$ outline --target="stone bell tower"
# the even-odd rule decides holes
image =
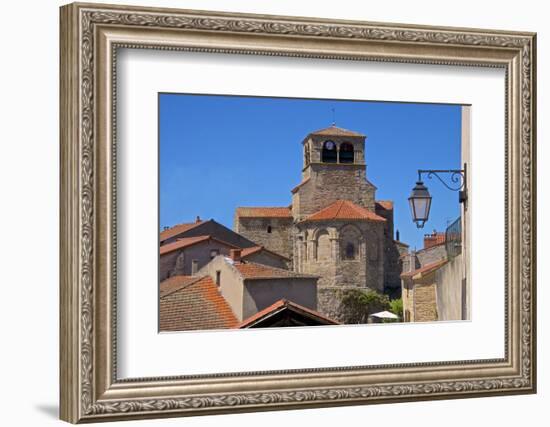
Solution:
[[[367,180],[366,174],[365,151],[365,144],[366,136],[360,133],[340,128],[333,125],[327,128],[315,131],[307,135],[303,141],[303,157],[302,182],[293,189],[292,212],[294,219],[298,221],[341,199],[345,199],[367,209],[374,211],[375,207],[375,186]]]

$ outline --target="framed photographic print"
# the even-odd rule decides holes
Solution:
[[[529,33],[87,4],[73,4],[61,7],[61,418],[72,423],[84,422],[527,393],[536,391],[536,257],[535,34]]]

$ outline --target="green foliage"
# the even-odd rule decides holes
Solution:
[[[395,299],[390,301],[389,304],[389,311],[398,316],[399,316],[401,320],[403,317],[403,301],[400,297],[400,299]]]
[[[354,289],[348,289],[342,292],[341,303],[341,307],[344,323],[349,324],[360,324],[367,323],[368,317],[371,314],[381,311],[387,310],[389,307],[389,300],[388,296],[372,290]]]

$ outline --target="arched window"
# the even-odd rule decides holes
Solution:
[[[304,166],[308,166],[310,163],[310,150],[309,145],[306,144],[304,147]]]
[[[336,163],[337,161],[337,151],[336,144],[332,141],[329,140],[324,142],[322,150],[322,162],[327,163]]]
[[[344,254],[345,259],[351,260],[356,258],[356,249],[354,244],[350,242],[348,242],[345,247]]]
[[[316,241],[316,251],[315,258],[320,261],[324,260],[328,260],[332,258],[331,253],[331,243],[328,232],[325,230],[323,230],[318,233]]]
[[[354,163],[354,149],[352,144],[350,143],[345,142],[340,145],[339,156],[339,162],[342,163]]]
[[[340,248],[340,255],[342,260],[354,260],[358,259],[362,257],[360,248],[362,243],[361,231],[354,225],[348,224],[341,228],[339,232]]]

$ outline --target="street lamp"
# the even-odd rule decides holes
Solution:
[[[413,220],[416,224],[418,228],[423,228],[424,224],[428,220],[431,203],[432,198],[427,188],[421,180],[419,180],[413,189],[409,198],[409,203]]]
[[[418,170],[418,179],[415,186],[412,190],[410,197],[408,198],[413,220],[416,224],[418,228],[423,228],[429,217],[432,198],[422,180],[422,174],[426,174],[430,180],[434,175],[448,189],[459,192],[459,202],[464,204],[467,200],[466,175],[466,163],[463,170]],[[450,174],[450,181],[457,186],[448,185],[441,177],[440,174]]]

